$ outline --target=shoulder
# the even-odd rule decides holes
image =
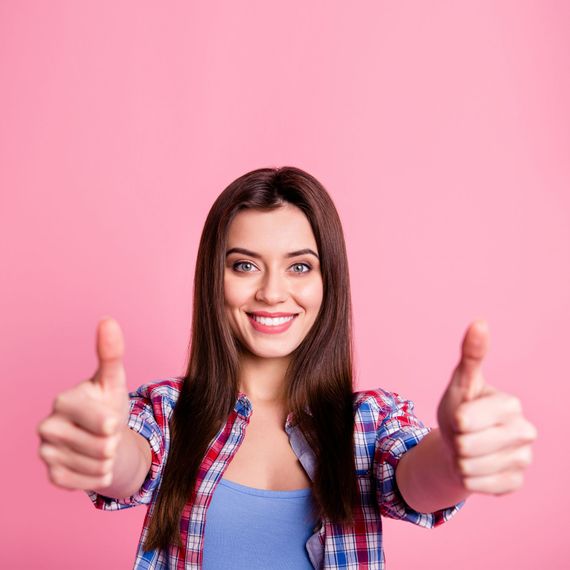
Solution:
[[[384,411],[388,412],[399,406],[403,402],[411,402],[405,399],[397,393],[388,391],[381,388],[374,388],[361,391],[355,391],[353,394],[353,404],[355,411],[356,411],[362,407],[371,407],[381,412]]]
[[[395,413],[406,414],[411,414],[413,411],[413,402],[404,398],[397,393],[385,390],[381,388],[374,388],[361,391],[357,391],[353,393],[353,404],[356,422],[360,425],[366,425],[373,424],[375,430],[387,418]]]
[[[182,387],[183,381],[183,377],[170,377],[166,378],[154,380],[140,386],[129,394],[131,400],[139,401],[148,405],[173,408],[178,400]]]

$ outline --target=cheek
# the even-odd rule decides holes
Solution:
[[[226,308],[230,310],[238,308],[246,303],[250,293],[246,283],[235,279],[225,279],[224,296]]]
[[[317,280],[306,283],[298,292],[298,298],[307,308],[318,309],[322,303],[323,291],[323,287],[322,280]]]

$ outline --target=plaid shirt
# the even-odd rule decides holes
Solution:
[[[405,520],[424,527],[435,527],[446,521],[460,509],[463,503],[432,513],[419,513],[409,507],[403,500],[396,486],[395,469],[402,455],[418,443],[430,431],[413,413],[413,403],[396,394],[379,389],[354,392],[355,428],[354,432],[356,471],[360,495],[353,525],[337,524],[322,518],[305,545],[314,569],[354,569],[381,570],[385,568],[381,516]],[[166,550],[143,551],[143,544],[146,537],[170,443],[169,421],[180,392],[182,379],[170,378],[143,385],[130,394],[129,427],[148,439],[152,452],[152,466],[139,492],[125,500],[108,498],[91,491],[87,492],[96,507],[107,510],[116,510],[138,505],[149,505],[140,538],[134,569],[153,569],[199,570],[202,566],[203,545],[206,513],[216,486],[243,439],[252,411],[252,404],[245,394],[240,392],[226,423],[210,442],[198,473],[196,498],[193,504],[186,504],[181,517],[181,536],[184,549],[172,545]],[[316,463],[314,454],[290,412],[284,425],[292,448],[310,478],[314,479]]]

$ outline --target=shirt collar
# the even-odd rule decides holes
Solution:
[[[252,412],[252,406],[251,402],[247,396],[243,392],[238,392],[238,396],[234,406],[234,410],[238,415],[244,419],[249,419]]]
[[[248,421],[253,411],[252,403],[245,393],[240,391],[234,406],[234,411],[241,417]],[[286,418],[285,429],[287,432],[293,428],[297,424],[295,416],[293,412],[289,412]],[[307,412],[310,416],[311,414],[307,406],[306,409]]]

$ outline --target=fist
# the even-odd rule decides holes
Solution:
[[[508,493],[520,488],[523,483],[525,470],[532,462],[532,442],[537,438],[537,430],[524,416],[520,400],[511,394],[501,392],[485,383],[481,368],[489,343],[486,321],[477,321],[468,328],[463,341],[460,361],[454,371],[450,382],[438,406],[438,421],[441,433],[449,449],[456,474],[467,491],[498,495]]]
[[[95,489],[108,487],[111,483],[116,451],[122,434],[127,428],[129,399],[123,362],[124,340],[119,324],[109,317],[100,321],[97,328],[96,345],[99,366],[93,377],[58,395],[54,400],[52,413],[38,425],[37,429],[41,442],[38,453],[47,466],[49,478],[55,485],[68,489]]]

